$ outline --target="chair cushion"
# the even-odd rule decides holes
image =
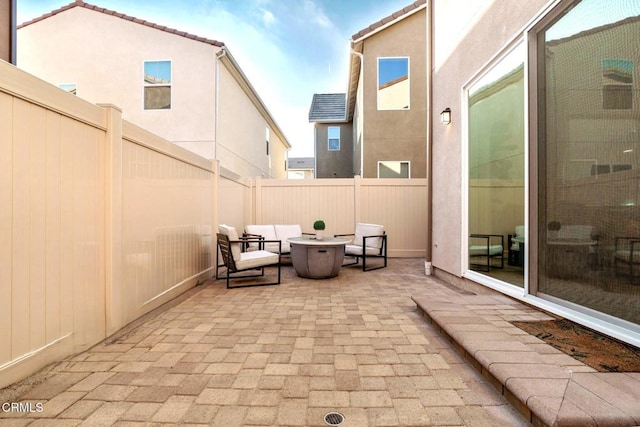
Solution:
[[[521,225],[515,227],[515,238],[525,238],[525,226]]]
[[[277,240],[275,229],[273,225],[269,224],[270,225],[247,225],[244,230],[248,233],[263,236],[267,240]]]
[[[363,236],[378,236],[384,234],[384,228],[382,225],[363,223],[358,223],[356,224],[354,241],[353,242],[355,246],[363,246]],[[367,238],[366,241],[367,247],[371,247],[379,249],[382,247],[382,238]]]
[[[363,248],[362,246],[350,245],[346,245],[345,248],[345,255],[353,255],[362,256],[363,254]],[[367,246],[366,249],[366,254],[369,255],[379,255],[380,251],[378,248],[372,248]]]
[[[278,254],[263,250],[259,250],[257,251],[247,252],[241,253],[241,256],[237,259],[234,258],[237,270],[241,270],[260,267],[269,265],[278,264],[279,260],[279,256]]]
[[[290,245],[288,241],[289,238],[302,237],[302,230],[300,225],[296,224],[290,225],[275,225],[275,232],[278,240],[281,240],[282,244],[282,253],[290,253]],[[274,250],[277,251],[277,244]]]
[[[487,245],[473,245],[469,247],[469,256],[487,256]],[[503,253],[503,245],[490,245],[489,248],[489,255],[493,256],[494,255],[498,255]]]
[[[219,225],[219,232],[227,236],[230,241],[235,241],[240,240],[236,229],[237,228],[223,224]],[[240,243],[233,243],[229,246],[231,246],[231,253],[234,260],[235,261],[239,260],[242,252]]]
[[[275,229],[273,225],[269,224],[270,225],[248,225],[245,227],[245,231],[250,234],[260,235],[266,240],[277,240]],[[248,245],[252,250],[257,249],[259,245],[257,242],[253,242]],[[277,245],[275,245],[275,248],[270,247],[269,244],[265,244],[265,249],[272,251],[277,251]]]
[[[592,240],[592,236],[594,227],[589,225],[563,225],[558,232],[558,240],[569,240],[584,241],[588,241]]]

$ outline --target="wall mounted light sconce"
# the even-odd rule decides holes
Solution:
[[[442,111],[440,115],[441,117],[441,123],[445,125],[449,125],[451,122],[451,109],[447,107]]]

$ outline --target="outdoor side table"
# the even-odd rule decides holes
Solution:
[[[300,237],[287,239],[291,246],[291,258],[294,269],[297,275],[304,278],[319,279],[323,279],[335,277],[338,275],[343,262],[345,246],[351,239],[333,237],[320,240],[314,238]]]

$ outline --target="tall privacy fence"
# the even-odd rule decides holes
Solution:
[[[215,234],[218,223],[228,223],[242,230],[248,223],[296,223],[310,233],[314,219],[324,219],[329,233],[350,233],[358,221],[384,224],[389,236],[389,256],[424,257],[426,241],[426,182],[422,180],[329,179],[300,181],[245,179],[218,168],[217,162],[207,161],[123,120],[121,110],[111,105],[95,106],[0,61],[0,296],[0,388],[10,384],[55,361],[96,344],[134,320],[212,276],[215,259]]]

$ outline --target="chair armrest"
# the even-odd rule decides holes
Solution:
[[[614,238],[614,250],[618,250],[619,245],[624,244],[625,246],[628,245],[633,245],[633,243],[637,243],[640,242],[640,237],[632,237],[620,236]]]
[[[250,241],[255,241],[259,242],[260,246],[260,249],[262,249],[264,243],[277,243],[278,245],[278,252],[280,253],[282,249],[282,244],[281,240],[265,240],[264,238],[258,239],[253,239],[239,238],[239,240],[235,240],[231,241],[230,239],[229,243],[231,244],[235,243],[246,244]]]
[[[479,238],[486,239],[487,241],[487,246],[488,248],[491,244],[491,238],[494,237],[498,238],[499,236],[501,243],[500,243],[504,248],[504,235],[500,234],[483,234],[473,233],[469,235],[472,238]]]
[[[258,249],[262,250],[264,247],[264,236],[257,234],[243,232],[243,236],[239,238],[243,241],[243,252],[247,250],[248,246],[252,243],[257,243]]]
[[[264,238],[264,236],[257,234],[255,234],[243,232],[242,240],[243,239],[258,239],[263,240]]]
[[[315,236],[315,233],[302,232],[302,236],[303,235]]]
[[[355,236],[355,233],[348,233],[346,234],[334,234],[334,237],[340,237],[351,236]]]
[[[386,244],[386,240],[387,236],[385,232],[381,235],[373,235],[363,236],[363,247],[365,248],[367,247],[366,240],[370,238],[378,238],[382,239],[382,243],[379,248],[381,252],[385,248]]]

